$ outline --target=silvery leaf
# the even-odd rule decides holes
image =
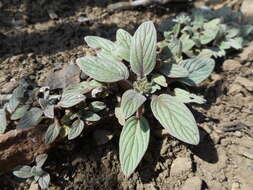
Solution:
[[[41,189],[47,189],[49,185],[50,181],[50,176],[46,171],[39,179],[39,184]]]
[[[195,94],[190,93],[187,91],[179,88],[175,88],[174,90],[175,96],[175,98],[179,101],[183,103],[192,103],[190,102],[201,104],[205,103],[206,101],[203,97],[195,95]]]
[[[7,126],[6,113],[5,109],[0,109],[0,134],[4,133],[6,129]]]
[[[83,119],[84,117],[84,120],[92,122],[95,122],[101,119],[101,118],[98,114],[88,111],[87,110],[84,114]]]
[[[77,120],[73,122],[72,126],[69,130],[68,135],[68,140],[71,140],[79,136],[83,130],[84,128],[84,122],[82,120],[78,119]]]
[[[183,67],[179,64],[168,62],[164,63],[163,63],[159,70],[162,74],[170,78],[179,78],[186,77],[190,74],[189,73],[187,69]]]
[[[95,101],[91,103],[90,106],[92,111],[97,112],[98,112],[106,108],[106,106],[104,102],[100,101]]]
[[[110,52],[115,48],[115,46],[113,42],[104,38],[95,36],[87,36],[84,38],[87,44],[91,47],[97,49],[103,49]]]
[[[60,132],[60,127],[58,123],[59,122],[55,122],[49,126],[45,134],[44,139],[46,144],[50,144],[51,143],[59,136]]]
[[[47,154],[41,154],[37,156],[35,160],[36,162],[36,166],[38,167],[42,167],[44,164],[48,156]]]
[[[11,120],[17,120],[23,117],[29,108],[29,106],[27,105],[23,105],[25,106],[22,106],[18,108],[13,112],[11,116]]]
[[[84,95],[76,93],[67,93],[63,94],[63,95],[59,103],[58,102],[58,106],[65,108],[68,108],[76,105],[83,101],[85,101],[86,97]]]
[[[16,170],[13,171],[13,175],[15,175],[15,176],[20,178],[24,178],[24,179],[32,177],[33,175],[31,172],[31,167],[29,166],[23,165],[25,166],[20,166],[14,169]]]

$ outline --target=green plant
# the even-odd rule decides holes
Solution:
[[[32,167],[31,167],[27,165],[18,166],[18,167],[14,169],[13,174],[14,175],[17,177],[25,179],[33,177],[35,182],[38,183],[42,190],[43,189],[47,189],[49,185],[50,181],[50,174],[43,170],[42,167],[44,164],[47,158],[47,154],[42,154],[37,156],[35,161],[36,163],[36,165]]]
[[[229,8],[227,7],[221,9],[213,11],[209,9],[194,9],[191,15],[182,14],[176,17],[172,22],[168,23],[168,29],[165,29],[164,36],[165,40],[159,44],[161,49],[168,47],[167,56],[171,56],[171,54],[177,58],[175,59],[180,59],[183,54],[189,57],[194,57],[199,55],[203,55],[217,58],[225,56],[227,51],[233,49],[240,50],[248,41],[249,36],[253,30],[253,26],[251,21],[244,19],[240,13],[234,12]],[[163,28],[166,26],[162,26]]]
[[[90,47],[95,49],[97,56],[88,56],[77,59],[77,64],[84,73],[97,81],[107,83],[109,88],[115,82],[126,90],[122,96],[120,106],[115,108],[115,114],[118,118],[120,123],[124,125],[120,136],[119,145],[119,150],[121,166],[123,172],[126,176],[130,176],[138,165],[145,153],[148,147],[150,132],[149,122],[144,115],[150,109],[144,105],[151,101],[150,105],[153,115],[170,134],[178,139],[187,143],[195,145],[199,143],[199,132],[194,118],[190,110],[183,104],[192,102],[199,103],[204,103],[205,101],[202,97],[192,94],[183,89],[177,88],[173,90],[170,86],[171,82],[178,81],[190,85],[197,85],[209,76],[213,69],[215,64],[213,59],[205,57],[199,57],[183,60],[177,63],[172,60],[163,62],[157,55],[157,35],[156,30],[152,22],[146,22],[141,24],[133,36],[123,29],[118,30],[116,36],[116,43],[100,37],[92,36],[85,37],[85,40]]]

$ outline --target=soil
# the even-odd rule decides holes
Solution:
[[[217,60],[215,71],[200,87],[191,90],[198,94],[203,94],[207,100],[206,104],[201,106],[193,104],[190,107],[194,114],[201,132],[201,143],[197,146],[192,146],[182,143],[168,135],[159,135],[155,132],[161,128],[156,121],[152,120],[152,133],[148,150],[136,171],[129,179],[125,178],[120,169],[118,153],[118,144],[121,127],[116,120],[105,122],[91,129],[87,129],[80,138],[70,142],[66,141],[62,143],[50,152],[44,169],[51,174],[51,181],[50,190],[91,190],[95,189],[114,190],[130,190],[134,189],[143,190],[202,190],[206,189],[213,190],[253,190],[253,184],[253,98],[252,94],[253,88],[253,63],[249,56],[240,56],[240,52],[234,52],[224,60]],[[106,9],[107,5],[117,1],[87,0],[83,1],[65,0],[52,1],[10,0],[1,0],[0,4],[0,87],[7,86],[10,81],[17,80],[22,76],[29,75],[38,81],[43,81],[49,71],[56,70],[82,56],[91,54],[91,50],[84,44],[83,36],[94,35],[105,37],[114,40],[116,29],[123,28],[132,33],[141,22],[151,20],[158,25],[162,21],[182,11],[187,11],[197,4],[177,3],[171,3],[164,5],[154,5],[127,10],[110,12]],[[26,190],[30,188],[31,180],[22,180],[15,177],[10,173],[1,176],[0,190]],[[103,129],[113,134],[113,138],[105,144],[99,146],[94,135]],[[240,5],[241,1],[232,5],[237,9]],[[48,13],[53,10],[56,15],[51,14],[51,19]],[[219,6],[228,1],[220,1]],[[253,51],[251,46],[251,55]]]

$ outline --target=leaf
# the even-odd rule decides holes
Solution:
[[[82,120],[78,119],[79,120],[74,121],[71,128],[69,129],[68,136],[68,140],[71,140],[79,136],[83,130],[84,128],[84,122]]]
[[[6,113],[5,109],[0,109],[0,134],[3,134],[5,131],[7,126]]]
[[[120,107],[116,107],[115,110],[115,116],[118,120],[119,124],[123,126],[125,123],[125,118]]]
[[[127,118],[134,114],[142,104],[146,101],[146,97],[139,93],[134,90],[127,90],[122,96],[121,104],[120,108],[122,109],[122,112],[125,118]]]
[[[167,62],[163,64],[162,65],[159,70],[162,74],[170,78],[181,78],[186,77],[190,74],[189,73],[185,68],[178,64],[174,63]]]
[[[69,86],[63,90],[63,94],[74,93],[81,94],[85,94],[91,91],[93,88],[90,84],[89,82],[84,81],[77,84],[74,84]]]
[[[28,105],[24,105],[24,106],[17,108],[13,114],[12,112],[11,119],[12,120],[17,120],[23,117],[29,108],[29,106]]]
[[[195,43],[191,38],[190,40],[190,36],[188,34],[184,34],[180,37],[180,41],[182,42],[182,51],[185,52],[186,52],[192,49],[195,44]]]
[[[118,29],[120,30],[117,30],[116,37],[117,44],[116,55],[117,55],[122,58],[129,62],[130,62],[130,51],[132,36],[126,31],[122,29]]]
[[[176,56],[180,57],[182,53],[182,42],[179,40],[175,38],[168,44],[168,47],[171,54],[171,56],[175,56],[178,57]]]
[[[147,150],[150,136],[150,132],[149,125],[146,119],[143,117],[139,119],[133,116],[133,117],[129,118],[126,122],[121,133],[119,143],[119,149],[121,168],[124,174],[128,177],[132,174],[140,162],[146,151]]]
[[[95,101],[91,103],[90,106],[92,111],[97,112],[98,112],[106,108],[106,104],[104,102],[100,101]]]
[[[96,49],[103,49],[110,52],[115,48],[115,44],[111,41],[101,37],[93,36],[87,36],[84,38],[86,42],[88,45],[89,46]]]
[[[7,109],[10,113],[14,112],[20,103],[21,100],[19,99],[23,98],[25,91],[25,90],[22,86],[18,86],[15,90],[14,88],[13,94],[10,99],[7,105]]]
[[[135,73],[140,76],[141,76],[141,78],[149,74],[154,69],[156,62],[156,49],[157,37],[156,30],[153,23],[151,22],[143,22],[145,23],[141,24],[137,30],[134,35],[131,43],[130,56],[130,64],[133,71]]]
[[[129,77],[129,73],[127,67],[122,63],[118,61],[110,59],[103,58],[97,57],[88,56],[81,58],[77,59],[77,63],[78,65],[85,74],[98,81],[103,82],[115,82],[126,79]]]
[[[231,46],[232,47],[235,49],[239,50],[240,49],[243,47],[243,39],[240,37],[236,37],[238,38],[231,39],[230,38],[229,43]]]
[[[64,108],[68,108],[76,105],[83,101],[85,101],[86,97],[84,95],[76,93],[66,93],[64,94],[63,94],[61,99],[59,103],[58,102],[58,106],[60,106]]]
[[[41,98],[40,97],[38,101],[42,109],[45,116],[49,118],[52,118],[53,120],[54,116],[54,105],[52,105],[50,104],[50,100]]]
[[[13,172],[13,176],[14,174],[15,176],[20,178],[24,178],[24,179],[32,177],[33,175],[31,172],[31,167],[26,165],[22,166],[20,166],[16,168]]]
[[[41,167],[35,166],[33,166],[31,170],[31,172],[33,175],[34,176],[41,176],[44,172]]]
[[[213,70],[215,65],[215,61],[213,59],[205,57],[196,57],[198,58],[186,59],[179,65],[188,70],[189,74],[187,77],[178,79],[181,81],[189,85],[197,85],[207,78],[211,73]]]
[[[157,74],[152,77],[152,81],[161,86],[165,87],[169,86],[168,85],[166,81],[166,78],[162,75]]]
[[[163,94],[156,97],[151,101],[151,109],[155,117],[168,132],[173,136],[184,142],[191,144],[196,145],[199,143],[199,132],[197,127],[196,122],[192,114],[188,108],[182,103],[178,101],[173,97],[169,95]]]
[[[189,93],[189,92],[179,88],[175,88],[174,90],[175,96],[175,98],[179,101],[183,103],[189,103],[193,102],[195,103],[202,104],[206,102],[206,101],[203,97],[195,95],[196,94]]]
[[[35,160],[36,162],[36,166],[38,167],[42,167],[47,159],[48,155],[46,154],[41,154],[37,156]]]
[[[16,128],[19,130],[32,127],[37,125],[40,122],[41,118],[41,117],[43,113],[41,109],[36,107],[34,107],[32,108],[24,114],[24,115],[20,120]]]
[[[47,189],[49,185],[50,181],[50,176],[46,171],[39,179],[39,184],[42,190],[43,189]]]
[[[45,143],[45,144],[49,144],[53,142],[54,142],[55,139],[59,136],[60,132],[60,127],[58,123],[56,122],[55,122],[49,126],[46,132],[44,137]]]
[[[88,111],[86,111],[83,117],[85,118],[83,119],[87,121],[94,122],[100,120],[101,118],[98,114]]]

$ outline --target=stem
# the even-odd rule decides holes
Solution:
[[[144,105],[143,105],[139,107],[136,113],[136,116],[139,120],[141,118],[144,113]]]

